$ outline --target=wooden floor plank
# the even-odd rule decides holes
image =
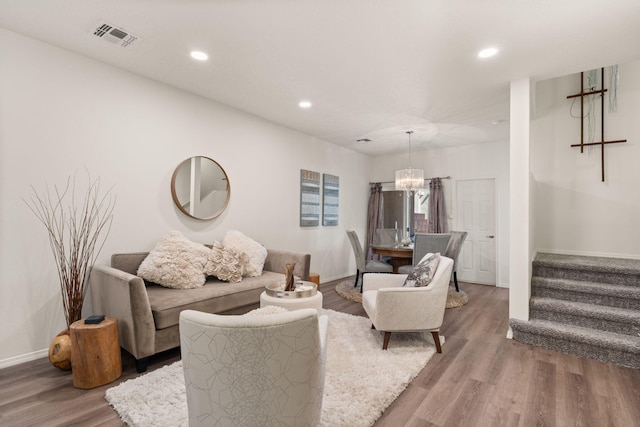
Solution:
[[[436,354],[405,391],[394,401],[377,422],[376,427],[446,427],[454,425],[526,427],[534,425],[640,427],[640,371],[541,349],[506,339],[508,327],[508,289],[460,282],[460,286],[469,296],[469,303],[456,309],[447,309],[441,332],[446,338],[442,354]],[[121,426],[122,422],[104,399],[104,392],[121,381],[138,376],[133,358],[123,351],[123,375],[117,382],[89,390],[73,388],[71,374],[54,369],[45,358],[0,370],[0,425],[13,427],[38,425]],[[338,281],[322,284],[324,307],[360,316],[366,316],[360,304],[342,298],[334,290]],[[149,372],[180,359],[179,348],[152,357]],[[256,306],[237,310],[238,314]]]

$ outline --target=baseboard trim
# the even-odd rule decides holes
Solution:
[[[13,366],[45,357],[48,357],[48,348],[46,349],[38,350],[33,352],[24,354],[9,358],[0,360],[0,369],[1,369]]]
[[[353,274],[347,274],[345,275],[338,275],[327,277],[325,277],[321,276],[321,284],[338,280],[344,279],[349,277],[356,276]]]

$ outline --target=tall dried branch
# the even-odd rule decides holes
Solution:
[[[89,185],[82,199],[76,200],[76,176],[67,178],[66,186],[61,189],[55,186],[52,192],[48,187],[41,195],[31,185],[32,193],[28,199],[22,199],[47,230],[50,244],[57,267],[67,327],[81,318],[82,307],[88,287],[88,275],[106,240],[111,228],[115,199],[110,188],[101,196],[100,181],[99,177],[93,181],[88,177]]]

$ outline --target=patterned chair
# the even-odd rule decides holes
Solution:
[[[190,310],[182,311],[180,315],[180,340],[190,426],[236,425],[241,426],[269,426],[274,425],[317,426],[320,420],[324,386],[326,345],[328,320],[326,315],[319,316],[316,309],[302,309],[288,312],[273,314],[259,314],[250,316],[218,315]]]

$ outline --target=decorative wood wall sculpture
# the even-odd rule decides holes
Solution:
[[[597,90],[584,91],[584,74],[582,71],[580,75],[581,81],[581,90],[579,94],[570,95],[566,97],[568,99],[580,97],[580,108],[581,130],[581,140],[580,144],[572,144],[571,147],[580,147],[580,152],[584,153],[584,147],[601,145],[601,181],[605,182],[605,172],[604,151],[605,145],[610,144],[627,142],[625,140],[619,140],[605,141],[604,134],[604,94],[608,91],[604,87],[604,67],[601,70],[601,89]],[[585,97],[597,95],[599,94],[601,98],[601,136],[600,141],[584,143],[584,103]]]

